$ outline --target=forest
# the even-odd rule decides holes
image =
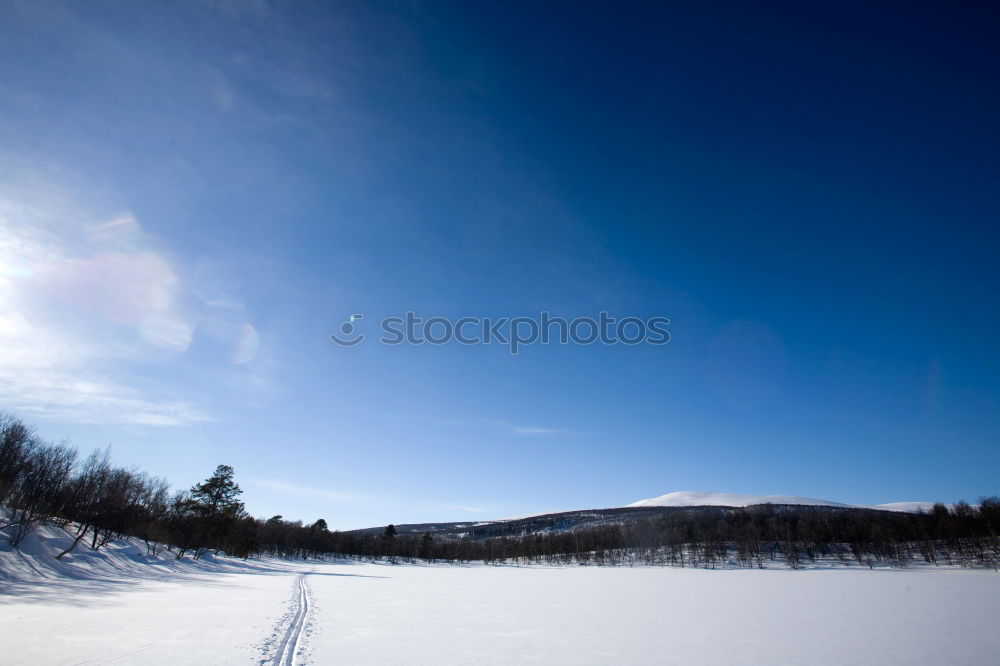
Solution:
[[[975,506],[962,502],[950,507],[938,503],[930,512],[905,513],[869,509],[768,504],[745,507],[662,507],[638,511],[615,509],[536,517],[526,520],[430,529],[417,533],[390,525],[376,530],[332,531],[323,518],[307,525],[278,515],[266,519],[252,517],[244,506],[232,466],[219,465],[209,477],[189,489],[172,492],[168,481],[135,469],[115,466],[107,449],[82,457],[70,444],[45,441],[20,419],[9,415],[0,417],[0,522],[14,549],[38,526],[49,523],[70,530],[75,540],[55,557],[62,558],[82,545],[96,551],[118,538],[141,539],[150,555],[163,548],[178,557],[200,558],[210,551],[234,557],[271,556],[302,558],[343,557],[375,561],[535,564],[652,565],[707,567],[764,567],[774,563],[794,568],[821,561],[846,565],[905,567],[915,563],[944,564],[997,568],[1000,563],[1000,496],[982,497]]]

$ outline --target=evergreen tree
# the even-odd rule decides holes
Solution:
[[[189,500],[193,511],[198,517],[200,540],[205,547],[218,549],[223,548],[225,541],[240,520],[246,517],[243,503],[238,498],[242,491],[234,479],[234,469],[227,465],[219,465],[211,477],[191,488]],[[196,559],[204,553],[196,551]]]
[[[433,543],[433,538],[430,532],[425,532],[421,538],[418,552],[418,556],[424,559],[430,559],[431,548]]]
[[[244,504],[237,498],[243,492],[235,481],[233,467],[226,465],[219,465],[211,477],[203,482],[192,487],[190,493],[192,499],[206,515],[223,515],[234,518],[243,516]]]

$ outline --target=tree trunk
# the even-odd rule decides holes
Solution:
[[[86,534],[87,526],[84,526],[83,530],[78,534],[70,546],[58,554],[55,559],[59,560],[72,551],[79,543],[83,539]]]

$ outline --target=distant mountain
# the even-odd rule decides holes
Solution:
[[[850,505],[824,500],[794,496],[768,495],[750,495],[727,493],[720,493],[701,491],[677,491],[653,498],[641,500],[627,505],[627,507],[640,507],[663,506],[679,507],[684,506],[724,506],[743,507],[759,504],[777,504],[845,507]]]
[[[914,513],[919,509],[929,512],[935,504],[934,502],[896,502],[870,506],[872,508],[893,511],[907,512]],[[945,504],[946,507],[950,509],[954,508],[954,504]]]
[[[773,504],[819,506],[850,508],[871,508],[891,511],[914,512],[920,509],[927,511],[933,507],[934,502],[899,502],[869,506],[865,505],[854,505],[806,497],[775,495],[752,495],[698,491],[677,491],[657,497],[642,500],[626,505],[625,508],[646,507],[728,506],[733,507],[743,507],[760,504]]]
[[[851,513],[867,509],[913,513],[919,508],[928,511],[934,504],[929,502],[903,502],[871,506],[847,504],[806,497],[774,495],[752,495],[695,491],[680,491],[614,508],[565,511],[523,516],[499,520],[403,524],[395,524],[398,535],[419,537],[426,533],[451,538],[466,538],[474,541],[499,537],[519,537],[529,534],[543,534],[612,525],[630,525],[642,520],[684,515],[695,517],[727,512],[727,508],[740,508],[762,504],[783,505],[787,508],[797,506],[817,507],[818,511]],[[377,536],[383,533],[385,525],[349,531],[359,535]]]

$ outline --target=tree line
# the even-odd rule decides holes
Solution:
[[[918,562],[997,567],[1000,562],[1000,497],[983,497],[977,507],[961,502],[950,508],[938,503],[930,512],[905,513],[866,509],[768,504],[745,507],[700,507],[666,508],[657,516],[574,529],[547,531],[476,539],[426,533],[421,536],[374,535],[364,532],[330,533],[333,551],[361,559],[452,561],[459,562],[629,565],[638,564],[707,567],[737,566],[762,568],[771,562],[798,568],[806,563],[822,561],[869,566],[884,565],[903,567]]]
[[[951,508],[937,503],[930,512],[905,513],[853,508],[777,505],[666,508],[631,516],[620,511],[586,512],[599,521],[580,527],[555,515],[530,525],[493,523],[486,529],[471,528],[463,532],[402,534],[391,524],[378,534],[368,530],[332,532],[323,518],[309,525],[277,515],[267,519],[250,517],[239,498],[242,493],[231,467],[220,464],[205,481],[173,494],[166,480],[113,464],[106,449],[82,458],[70,444],[45,442],[18,418],[0,415],[0,508],[0,525],[16,549],[35,528],[46,523],[69,529],[74,539],[56,558],[63,558],[82,543],[96,551],[119,537],[143,540],[149,555],[164,547],[181,559],[187,554],[196,559],[216,550],[239,558],[253,555],[310,558],[334,555],[360,559],[398,561],[581,564],[645,564],[709,567],[731,566],[760,567],[776,562],[795,568],[819,560],[866,565],[906,566],[915,562],[997,567],[1000,562],[1000,497],[981,497],[978,507],[961,502]]]
[[[60,560],[83,543],[96,552],[116,538],[141,538],[149,555],[156,555],[159,548],[166,546],[179,559],[187,555],[197,559],[212,551],[222,551],[231,556],[246,557],[257,554],[308,557],[329,551],[324,537],[329,532],[323,519],[307,527],[275,516],[267,520],[250,517],[239,497],[242,493],[231,466],[219,465],[211,476],[187,490],[171,493],[168,481],[138,470],[114,465],[107,450],[94,452],[82,459],[70,444],[46,442],[18,418],[0,414],[0,507],[7,509],[0,516],[0,528],[7,531],[10,545],[16,549],[35,528],[47,523],[70,530],[74,540],[55,557]]]

